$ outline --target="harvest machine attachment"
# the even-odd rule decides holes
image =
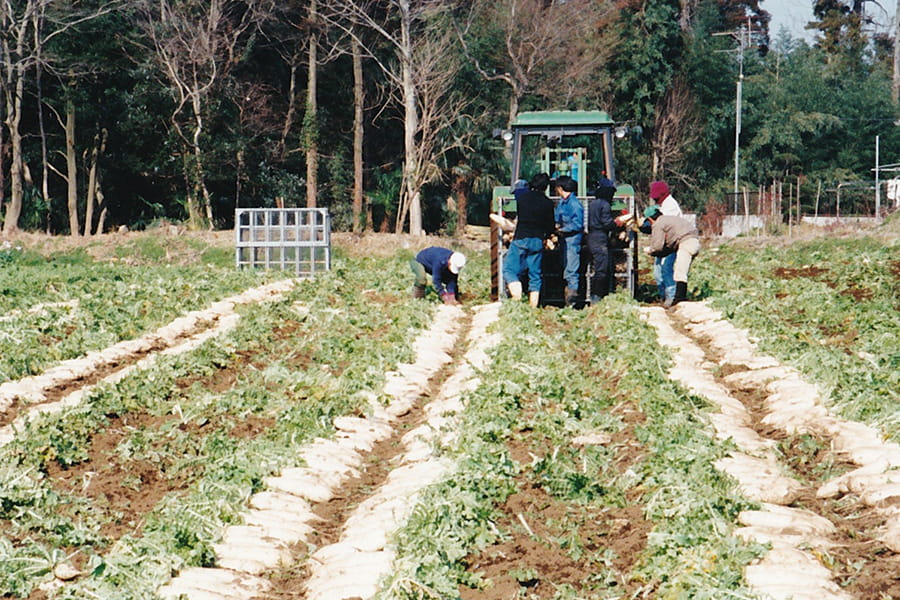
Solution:
[[[511,146],[511,183],[521,179],[529,180],[537,173],[546,172],[554,179],[566,174],[578,182],[577,196],[585,205],[585,232],[587,228],[588,207],[593,198],[589,193],[600,178],[605,177],[615,182],[613,151],[614,138],[625,130],[617,127],[605,111],[542,111],[520,113],[508,130],[496,133]],[[491,297],[496,300],[505,295],[505,283],[502,279],[503,260],[511,238],[517,209],[515,197],[511,193],[512,185],[494,187],[491,212]],[[611,236],[610,259],[615,271],[610,283],[613,290],[622,285],[633,297],[637,288],[637,236],[633,229],[626,226]],[[544,250],[542,267],[543,281],[540,301],[542,305],[564,306],[563,260],[558,249]],[[613,218],[623,214],[635,215],[635,197],[632,185],[618,185],[612,204]],[[590,298],[590,261],[583,247],[581,297]],[[555,203],[559,199],[551,195]]]

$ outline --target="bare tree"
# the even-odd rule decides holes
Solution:
[[[4,105],[4,123],[9,134],[10,152],[10,201],[5,213],[4,232],[16,231],[23,206],[24,180],[27,168],[24,162],[20,127],[24,109],[25,83],[29,73],[39,65],[44,69],[51,66],[44,57],[42,50],[50,40],[65,33],[75,26],[116,9],[119,4],[118,0],[110,0],[94,10],[86,11],[71,3],[59,3],[52,0],[25,0],[17,3],[5,2],[0,3],[0,62],[3,82],[2,89]]]
[[[188,186],[187,202],[190,224],[196,228],[204,222],[211,230],[214,226],[211,198],[205,182],[204,153],[201,145],[208,99],[239,59],[247,40],[245,34],[258,25],[259,17],[267,12],[272,0],[262,1],[252,0],[246,3],[232,3],[225,0],[146,0],[142,7],[145,31],[151,41],[156,63],[164,74],[175,100],[175,107],[170,119],[175,131],[185,145],[183,160],[185,180]]]
[[[398,211],[398,229],[409,218],[409,232],[414,235],[422,235],[422,218],[421,187],[435,176],[434,157],[428,154],[435,149],[434,142],[425,141],[435,133],[430,129],[442,122],[433,111],[443,105],[445,110],[450,106],[438,102],[434,95],[450,89],[446,85],[437,82],[446,78],[448,64],[436,61],[431,54],[435,41],[445,45],[439,50],[445,59],[450,58],[449,38],[441,34],[438,28],[430,27],[451,7],[446,0],[386,0],[381,3],[387,10],[386,14],[373,9],[374,2],[367,0],[334,0],[328,4],[327,16],[332,23],[357,40],[390,81],[395,97],[403,108],[404,143],[403,185]],[[372,32],[392,48],[395,62],[386,62],[379,57],[359,34],[361,30]],[[427,111],[431,114],[423,121],[422,114]],[[444,69],[443,73],[428,69]],[[433,99],[425,100],[426,95]]]
[[[101,185],[101,179],[98,166],[99,162],[99,157],[105,153],[108,132],[105,128],[95,135],[90,152],[86,150],[84,154],[84,160],[87,166],[88,176],[85,209],[85,217],[84,236],[97,235],[103,232],[103,226],[105,219],[106,208]],[[92,232],[95,207],[98,211],[98,225]]]
[[[684,150],[695,142],[700,129],[695,103],[687,83],[680,79],[676,79],[671,86],[657,108],[652,140],[652,177],[657,178],[668,172],[676,174],[684,157]]]
[[[412,83],[415,91],[419,115],[413,137],[418,143],[415,160],[408,172],[416,190],[420,190],[425,184],[438,180],[442,174],[439,164],[443,156],[455,149],[465,147],[473,131],[471,127],[453,127],[458,123],[467,121],[465,115],[469,101],[454,89],[460,66],[458,57],[447,51],[453,42],[454,34],[448,30],[419,36],[413,44]],[[406,218],[406,211],[410,211],[411,234],[413,202],[420,205],[417,196],[407,195],[407,203],[401,203],[397,224],[398,230]]]
[[[5,124],[10,137],[11,160],[10,167],[10,200],[4,220],[4,232],[8,233],[18,230],[18,220],[22,210],[24,166],[20,126],[23,110],[24,85],[27,72],[34,60],[29,43],[29,31],[33,24],[33,16],[38,8],[38,0],[30,0],[21,7],[20,12],[16,12],[17,7],[9,2],[0,3],[0,31],[2,31],[2,60],[4,84]]]
[[[367,229],[371,227],[370,214],[366,214],[366,223],[362,222],[363,192],[363,175],[364,111],[365,95],[363,73],[363,56],[362,49],[358,41],[354,38],[351,42],[352,46],[352,59],[354,78],[354,119],[353,152],[354,178],[352,208],[353,221],[352,228],[354,232],[358,232],[363,228]]]
[[[502,81],[510,87],[508,122],[515,120],[523,96],[536,91],[545,98],[558,99],[556,104],[563,105],[570,101],[575,90],[584,90],[614,48],[609,35],[605,43],[599,43],[598,33],[615,12],[613,2],[586,0],[572,0],[549,3],[543,0],[476,0],[462,17],[457,33],[471,62],[486,81]],[[475,53],[468,42],[473,29],[481,40],[493,39],[497,42],[485,52]]]
[[[306,112],[304,123],[304,133],[306,153],[307,180],[306,184],[307,208],[315,208],[317,204],[318,168],[318,139],[319,135],[317,98],[318,36],[316,25],[318,18],[317,0],[310,0],[309,17],[312,27],[308,42],[308,70]]]
[[[900,99],[900,0],[898,0],[895,15],[896,23],[894,37],[893,58],[892,81],[892,99],[896,104]]]

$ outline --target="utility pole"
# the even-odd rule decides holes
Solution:
[[[752,30],[750,18],[748,17],[746,26],[741,26],[740,30],[729,32],[713,33],[714,36],[728,35],[735,39],[738,43],[738,57],[739,73],[736,85],[735,134],[734,167],[734,178],[733,191],[735,206],[735,214],[737,214],[737,201],[739,193],[740,151],[741,118],[742,108],[742,88],[744,76],[743,70],[745,49],[750,45],[750,41]]]
[[[879,154],[880,152],[880,136],[876,135],[875,146],[875,218],[877,223],[880,215],[880,191],[879,172],[880,164],[879,166],[880,158]]]

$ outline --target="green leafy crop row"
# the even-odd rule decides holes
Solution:
[[[92,350],[98,350],[123,340],[134,338],[163,325],[178,316],[250,287],[260,285],[284,274],[241,271],[204,265],[190,267],[145,265],[133,266],[100,263],[83,258],[77,260],[69,253],[46,259],[35,256],[10,262],[0,269],[0,382],[39,373],[58,361],[79,357]]]
[[[332,417],[365,411],[370,397],[378,397],[387,371],[412,359],[411,346],[416,333],[431,322],[431,305],[411,301],[405,289],[406,275],[394,260],[383,260],[361,265],[340,261],[332,273],[300,283],[283,301],[243,307],[238,329],[187,354],[160,359],[152,368],[133,373],[116,384],[99,386],[78,407],[30,422],[13,443],[0,450],[4,486],[0,493],[0,594],[27,597],[56,564],[69,557],[85,574],[59,591],[59,598],[154,598],[154,590],[169,579],[172,570],[214,563],[212,547],[227,524],[238,522],[248,497],[262,488],[264,478],[296,463],[296,451],[316,437],[333,435]],[[117,482],[108,498],[91,493],[90,480],[110,475]],[[370,278],[379,301],[347,284],[350,273]],[[160,490],[165,491],[144,513],[126,505]],[[68,472],[84,473],[83,484],[60,485],[58,480]],[[114,441],[99,455],[95,442],[101,438]]]
[[[490,585],[476,572],[470,571],[469,557],[510,534],[499,527],[503,502],[523,485],[539,487],[557,499],[583,512],[579,519],[597,519],[608,510],[636,506],[653,525],[642,554],[631,558],[631,572],[613,573],[609,547],[590,551],[577,539],[556,540],[574,557],[590,559],[596,566],[595,576],[582,582],[580,590],[560,585],[558,598],[619,598],[623,581],[633,590],[660,598],[751,598],[741,579],[742,567],[762,550],[738,541],[730,533],[738,512],[753,506],[736,492],[735,483],[715,470],[712,464],[729,450],[711,438],[703,401],[686,393],[666,377],[671,359],[654,341],[652,330],[638,319],[633,303],[618,294],[590,311],[532,311],[523,305],[505,305],[499,326],[504,336],[478,389],[470,394],[456,454],[459,468],[448,480],[427,490],[410,521],[397,537],[402,567],[392,578],[384,598],[458,597],[458,587]],[[601,446],[573,447],[573,437],[590,432],[606,433],[612,442]],[[510,446],[531,440],[531,462],[511,459]],[[618,465],[619,455],[636,445],[640,445],[640,457],[624,471]],[[626,408],[637,410],[642,417],[625,422]]]
[[[754,247],[738,244],[724,246],[717,252],[705,252],[697,261],[692,281],[724,315],[749,331],[759,342],[762,350],[799,369],[807,378],[820,386],[826,402],[842,416],[876,425],[892,441],[900,441],[900,418],[896,409],[900,396],[900,328],[896,322],[900,309],[900,264],[896,242],[887,244],[877,236],[856,238],[824,238],[788,246]]]

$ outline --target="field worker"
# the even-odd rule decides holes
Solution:
[[[590,288],[590,302],[593,306],[610,292],[609,234],[617,227],[612,217],[611,202],[616,190],[612,181],[604,177],[597,182],[597,188],[592,192],[595,199],[591,201],[588,210],[588,226],[587,245],[590,252],[593,269]]]
[[[565,281],[565,306],[573,306],[577,300],[579,289],[580,256],[584,226],[584,209],[582,203],[576,196],[577,182],[570,177],[563,175],[556,180],[555,194],[560,198],[555,209],[555,217],[564,264],[563,277]]]
[[[519,197],[529,191],[530,191],[530,187],[529,182],[523,179],[519,179],[514,182],[512,189],[512,193],[518,202]]]
[[[699,233],[692,223],[680,216],[663,215],[659,207],[654,205],[649,207],[645,210],[644,215],[651,223],[651,233],[649,245],[644,249],[646,253],[652,256],[667,256],[671,254],[675,254],[674,269],[675,292],[672,298],[667,297],[664,304],[667,308],[686,299],[687,293],[687,282],[691,263],[700,250]]]
[[[670,306],[675,294],[674,267],[675,253],[668,256],[654,258],[653,274],[658,286],[660,301],[664,303],[669,300]],[[659,207],[662,215],[682,217],[680,206],[671,193],[668,184],[664,181],[653,181],[650,185],[649,199]]]
[[[510,247],[504,258],[503,269],[503,278],[507,285],[510,297],[514,300],[521,300],[523,291],[522,276],[527,270],[528,280],[528,299],[532,307],[538,307],[542,282],[542,273],[541,266],[544,242],[554,231],[555,227],[553,202],[545,194],[549,183],[549,176],[545,173],[539,173],[532,178],[528,190],[517,195],[517,223]]]
[[[463,254],[441,247],[432,246],[422,250],[410,262],[410,267],[415,276],[413,291],[413,298],[424,298],[428,280],[426,275],[431,275],[433,287],[444,303],[450,305],[459,304],[458,274],[466,264],[466,258]]]

